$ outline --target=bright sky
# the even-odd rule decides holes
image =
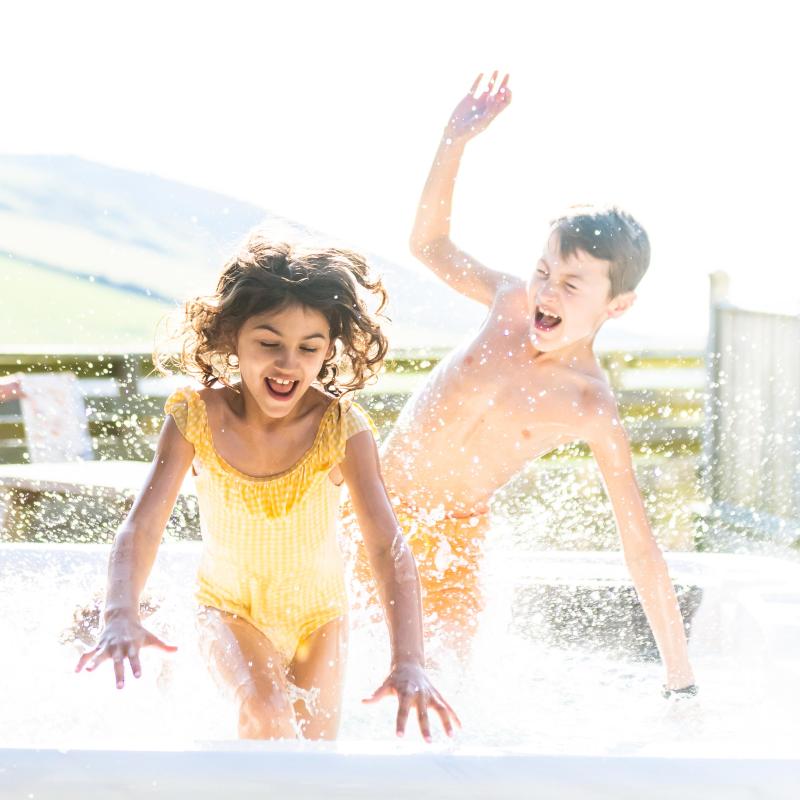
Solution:
[[[35,1],[4,9],[0,67],[4,80],[0,153],[64,153],[173,178],[240,197],[393,258],[408,261],[405,245],[419,194],[442,127],[478,71],[509,70],[514,102],[492,127],[468,148],[457,190],[454,226],[456,242],[493,266],[526,275],[541,247],[545,222],[568,203],[617,201],[639,217],[651,234],[655,258],[625,327],[641,333],[702,342],[706,325],[707,273],[718,268],[730,271],[737,301],[800,309],[800,258],[794,245],[798,219],[798,50],[790,3],[634,2],[378,2],[217,2],[44,3]]]

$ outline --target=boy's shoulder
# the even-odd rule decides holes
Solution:
[[[607,438],[609,433],[616,431],[622,432],[622,427],[615,395],[606,377],[598,367],[599,373],[589,372],[580,374],[578,382],[579,395],[578,406],[582,432],[582,438],[589,443],[598,438]]]
[[[506,280],[499,286],[489,311],[489,321],[498,324],[504,322],[528,326],[530,315],[528,300],[527,286],[523,280],[512,276],[508,276]]]

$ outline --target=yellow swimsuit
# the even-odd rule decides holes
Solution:
[[[172,415],[183,437],[193,445],[200,467],[196,479],[203,545],[196,598],[202,604],[234,614],[255,625],[290,662],[301,642],[323,625],[347,612],[343,561],[336,534],[340,489],[328,477],[332,469],[344,459],[347,439],[364,430],[375,430],[367,414],[356,404],[334,399],[324,413],[312,446],[293,467],[277,475],[261,479],[249,476],[229,465],[214,448],[204,402],[197,392],[189,388],[176,391],[166,402],[165,413]]]

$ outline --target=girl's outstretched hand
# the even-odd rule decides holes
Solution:
[[[141,674],[141,666],[138,653],[144,646],[154,646],[168,652],[175,652],[178,648],[165,643],[143,627],[136,616],[131,614],[112,615],[106,622],[95,647],[81,656],[74,671],[79,672],[85,667],[90,673],[102,662],[110,658],[113,662],[117,689],[124,687],[124,662],[127,657],[134,677],[139,678]]]
[[[397,695],[399,705],[396,723],[396,736],[404,736],[407,719],[412,706],[416,707],[420,730],[426,742],[431,742],[431,733],[428,712],[429,706],[438,713],[447,736],[453,736],[453,721],[461,728],[461,724],[455,712],[431,683],[423,667],[416,663],[401,663],[394,667],[388,677],[370,698],[365,699],[363,703],[373,703],[387,696]]]
[[[475,80],[469,92],[460,102],[453,112],[446,128],[446,134],[450,139],[465,141],[472,138],[487,128],[494,118],[498,116],[502,110],[508,106],[511,100],[511,92],[507,85],[510,77],[507,73],[498,86],[497,84],[498,72],[494,71],[486,87],[476,96],[483,79],[483,73],[479,74]]]

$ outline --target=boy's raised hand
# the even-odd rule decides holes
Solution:
[[[139,678],[141,674],[141,666],[138,653],[144,646],[154,646],[169,652],[175,652],[178,648],[165,643],[142,626],[135,615],[121,614],[107,620],[95,647],[82,655],[77,663],[75,671],[80,672],[84,667],[90,672],[95,670],[99,664],[108,659],[112,658],[117,688],[121,689],[124,685],[124,662],[127,657],[134,677]]]
[[[416,663],[405,663],[395,666],[389,676],[373,695],[362,702],[373,703],[387,696],[396,695],[399,703],[396,725],[396,735],[402,737],[405,732],[406,722],[412,706],[416,706],[418,721],[422,735],[426,742],[431,742],[431,733],[428,708],[432,708],[438,713],[447,736],[453,736],[453,721],[461,728],[461,723],[455,712],[429,680],[423,667]]]
[[[507,73],[499,84],[497,82],[498,72],[494,71],[486,87],[480,90],[483,79],[483,73],[479,74],[475,80],[470,91],[460,102],[452,113],[446,129],[447,136],[454,140],[467,141],[487,128],[492,121],[511,102],[511,92],[508,86],[510,76]]]

